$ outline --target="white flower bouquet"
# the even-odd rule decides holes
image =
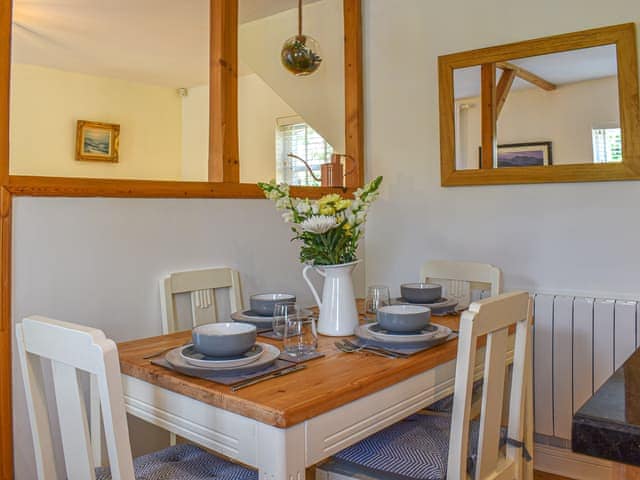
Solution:
[[[288,184],[277,184],[273,181],[269,183],[257,183],[267,198],[275,201],[277,209],[285,211],[282,215],[285,222],[292,224],[292,230],[295,235],[293,240],[301,240],[300,261],[312,265],[336,265],[355,261],[358,242],[361,238],[369,207],[379,195],[378,191],[383,177],[378,177],[362,188],[356,190],[353,200],[344,198],[337,194],[328,194],[317,200],[294,198],[290,197]]]

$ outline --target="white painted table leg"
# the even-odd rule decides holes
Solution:
[[[258,424],[257,447],[259,476],[259,480],[305,480],[306,454],[306,440],[304,423],[285,429],[278,428],[261,423]]]

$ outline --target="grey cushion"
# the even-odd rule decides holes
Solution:
[[[441,480],[446,478],[451,417],[446,415],[430,415],[416,414],[385,429],[346,449],[335,455],[333,461],[324,465],[321,469],[365,479],[382,479]],[[472,421],[470,427],[469,460],[468,471],[474,470],[478,444],[479,426],[478,421]]]
[[[181,444],[134,459],[135,480],[258,480],[258,474],[254,471],[212,455],[197,447],[187,444]],[[96,468],[96,480],[111,480],[111,474],[108,467]]]

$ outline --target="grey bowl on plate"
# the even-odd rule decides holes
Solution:
[[[436,301],[441,298],[442,292],[442,286],[437,284],[425,283],[409,283],[400,285],[401,297],[412,303],[418,303],[422,304]]]
[[[288,293],[263,293],[250,296],[250,307],[252,312],[265,316],[273,316],[274,312],[274,308],[277,303],[296,303],[296,296]]]
[[[224,323],[213,323],[197,326],[192,331],[192,339],[195,349],[199,352],[211,357],[224,357],[242,354],[252,348],[256,342],[257,334],[256,326],[247,323],[235,322],[228,322]]]
[[[419,331],[426,327],[430,322],[431,316],[431,312],[428,307],[415,305],[391,305],[378,308],[376,315],[377,321],[381,327],[387,330],[395,332],[410,332]]]

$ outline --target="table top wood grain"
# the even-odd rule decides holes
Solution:
[[[191,331],[185,331],[172,334],[118,343],[122,373],[223,409],[281,428],[289,427],[386,388],[413,376],[429,370],[457,358],[457,338],[406,359],[389,359],[369,354],[354,353],[350,354],[340,352],[333,344],[340,337],[319,336],[319,350],[326,356],[306,362],[307,368],[301,371],[254,385],[233,393],[229,387],[203,379],[186,376],[152,364],[145,356],[190,342]],[[436,317],[432,321],[454,329],[458,329],[459,315]],[[260,341],[270,343],[282,348],[282,342],[259,337]]]

